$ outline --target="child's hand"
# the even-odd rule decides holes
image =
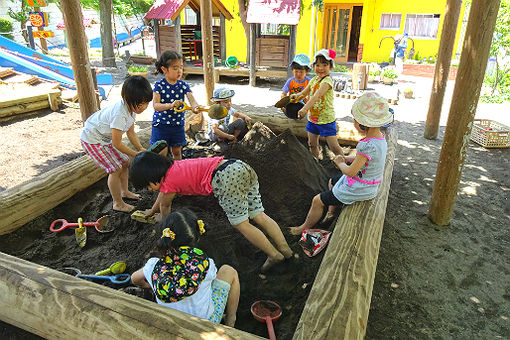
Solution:
[[[251,126],[252,124],[252,119],[250,117],[246,116],[244,120],[246,124],[247,125]]]
[[[290,100],[295,100],[296,99],[298,95],[296,94],[291,94],[290,96]]]
[[[176,100],[172,103],[172,107],[171,107],[172,109],[177,108],[178,108],[184,103],[180,100]]]
[[[300,109],[298,112],[298,119],[302,119],[304,116],[305,118],[305,116],[307,112],[306,110]]]
[[[150,216],[154,215],[154,212],[152,212],[152,209],[147,209],[143,211],[143,214],[147,215],[145,216]]]
[[[196,114],[199,114],[200,112],[200,106],[197,105],[197,106],[192,107],[192,112]]]
[[[337,162],[340,163],[345,163],[346,161],[345,157],[342,155],[336,155],[334,158],[334,162],[337,163]]]

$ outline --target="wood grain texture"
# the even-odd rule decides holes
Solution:
[[[395,128],[391,127],[387,132],[388,150],[383,181],[380,186],[377,197],[369,201],[359,202],[345,207],[338,219],[304,309],[297,326],[293,339],[297,340],[342,339],[363,339],[365,335],[381,237],[392,174],[396,147],[397,135]]]
[[[279,114],[272,114],[245,112],[254,122],[259,121],[268,127],[277,134],[289,129],[297,136],[307,138],[306,126],[307,122],[305,119],[297,120],[290,119],[284,116],[283,113]],[[353,123],[341,121],[337,121],[337,126],[338,130],[337,135],[340,144],[355,146],[363,136],[355,129]],[[321,140],[325,140],[323,137]]]
[[[0,319],[4,321],[48,339],[132,339],[263,339],[255,335],[204,320],[110,288],[71,276],[49,268],[5,254],[0,253]]]
[[[98,167],[87,154],[47,172],[30,180],[8,189],[0,193],[0,235],[12,232],[37,217],[73,196],[76,193],[82,191],[102,178],[106,176],[105,171]],[[150,138],[151,128],[147,128],[137,133],[142,145],[148,146],[148,142]],[[126,137],[123,142],[130,145]]]

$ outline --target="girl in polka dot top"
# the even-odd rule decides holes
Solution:
[[[164,78],[158,81],[154,84],[153,95],[153,103],[154,111],[150,144],[152,144],[160,140],[165,140],[170,147],[173,158],[177,160],[182,159],[182,147],[187,144],[185,136],[185,112],[177,112],[174,110],[182,105],[186,96],[195,114],[199,114],[198,105],[188,84],[181,79],[183,72],[183,59],[181,55],[174,51],[164,51],[155,65],[158,72],[164,75]]]

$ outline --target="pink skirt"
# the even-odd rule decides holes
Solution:
[[[125,154],[121,152],[114,148],[112,144],[103,145],[101,144],[90,144],[85,142],[81,140],[82,147],[88,155],[92,158],[95,163],[109,174],[117,171],[121,169],[123,163],[129,162],[129,157]]]

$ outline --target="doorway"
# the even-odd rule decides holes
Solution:
[[[323,39],[325,48],[334,50],[337,54],[334,62],[341,63],[345,63],[349,61],[356,61],[358,48],[361,22],[362,7],[361,4],[326,4],[324,12],[325,23],[324,26],[324,35]]]

